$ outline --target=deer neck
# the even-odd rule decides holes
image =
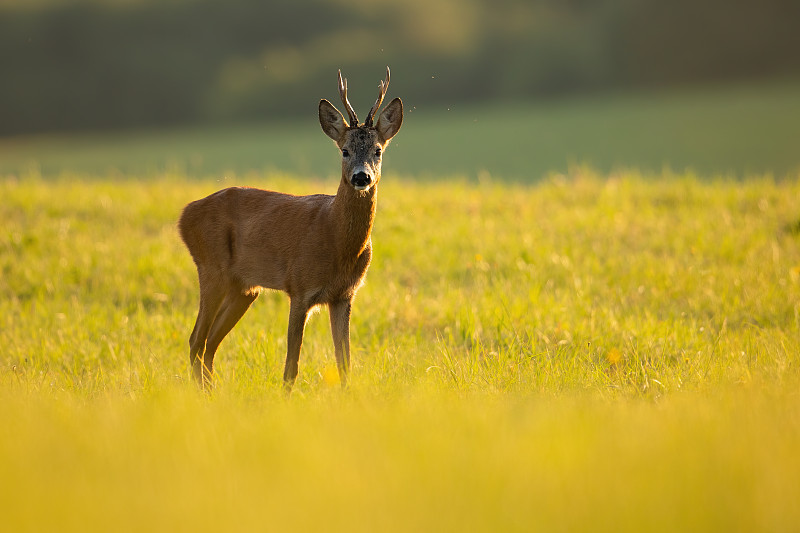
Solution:
[[[370,238],[376,212],[377,198],[377,184],[373,185],[369,190],[361,192],[356,190],[343,178],[333,202],[332,208],[337,246],[341,259],[347,261],[355,261],[367,247],[370,243]]]

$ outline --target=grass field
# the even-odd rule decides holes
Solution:
[[[413,179],[387,174],[381,184],[372,266],[353,311],[353,380],[347,391],[338,388],[325,311],[309,321],[296,391],[287,400],[280,387],[288,305],[282,294],[264,294],[222,345],[217,357],[218,387],[210,398],[198,392],[189,380],[187,339],[197,310],[195,269],[174,225],[183,204],[224,186],[241,183],[299,193],[335,191],[335,180],[315,182],[269,173],[216,181],[171,174],[125,175],[124,181],[65,174],[54,180],[22,174],[0,180],[0,428],[0,506],[4,531],[281,530],[430,531],[791,531],[800,527],[800,186],[796,179],[703,180],[688,174],[648,176],[626,171],[599,175],[577,168],[532,184]]]
[[[666,167],[683,174],[687,169],[703,176],[744,176],[770,174],[780,178],[795,176],[800,167],[797,156],[797,120],[800,115],[800,83],[795,82],[715,87],[689,90],[586,97],[497,105],[419,107],[407,99],[403,133],[393,141],[387,165],[395,173],[420,177],[485,177],[526,182],[540,179],[552,171],[565,172],[574,165],[587,164],[604,173],[635,167],[645,174],[660,174]],[[178,172],[193,176],[245,175],[255,169],[260,173],[288,172],[294,175],[326,178],[336,169],[334,152],[318,126],[316,102],[309,102],[308,115],[289,123],[144,132],[46,136],[0,139],[0,175],[38,173],[50,178],[64,171],[117,177]],[[374,96],[371,92],[351,96],[358,110],[372,104]],[[320,97],[338,100],[335,93],[321,93]]]

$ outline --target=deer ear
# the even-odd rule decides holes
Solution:
[[[398,98],[394,98],[389,104],[381,113],[378,119],[376,129],[384,141],[387,142],[398,132],[402,124],[403,116],[403,108],[402,101]]]
[[[322,99],[319,104],[319,119],[322,129],[326,135],[338,143],[341,139],[347,128],[342,114],[326,99]]]

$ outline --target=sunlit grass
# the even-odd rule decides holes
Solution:
[[[232,529],[413,530],[787,530],[800,522],[795,502],[800,498],[800,373],[800,188],[797,183],[754,176],[744,181],[703,181],[689,175],[644,178],[632,172],[601,176],[577,170],[533,186],[386,179],[381,183],[373,265],[353,308],[353,381],[346,392],[338,387],[325,310],[309,321],[297,387],[288,400],[280,391],[288,306],[284,295],[265,293],[223,343],[217,356],[218,386],[210,398],[198,393],[189,379],[187,341],[198,305],[196,272],[174,224],[184,203],[227,185],[244,183],[298,193],[333,192],[336,183],[311,183],[280,176],[198,182],[179,175],[128,176],[128,180],[8,178],[0,183],[0,398],[3,404],[0,473],[3,524],[11,530],[228,530]]]

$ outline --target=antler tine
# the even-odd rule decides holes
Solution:
[[[347,80],[342,78],[341,71],[339,69],[338,78],[338,83],[339,91],[342,102],[345,107],[346,111],[349,116],[351,128],[358,126],[358,119],[356,114],[354,110],[347,97]]]
[[[388,66],[386,68],[386,76],[385,80],[380,82],[379,87],[379,92],[378,97],[375,103],[370,110],[365,122],[365,125],[371,127],[373,124],[373,119],[381,105],[384,98],[388,89],[389,84],[390,80],[390,70]]]

